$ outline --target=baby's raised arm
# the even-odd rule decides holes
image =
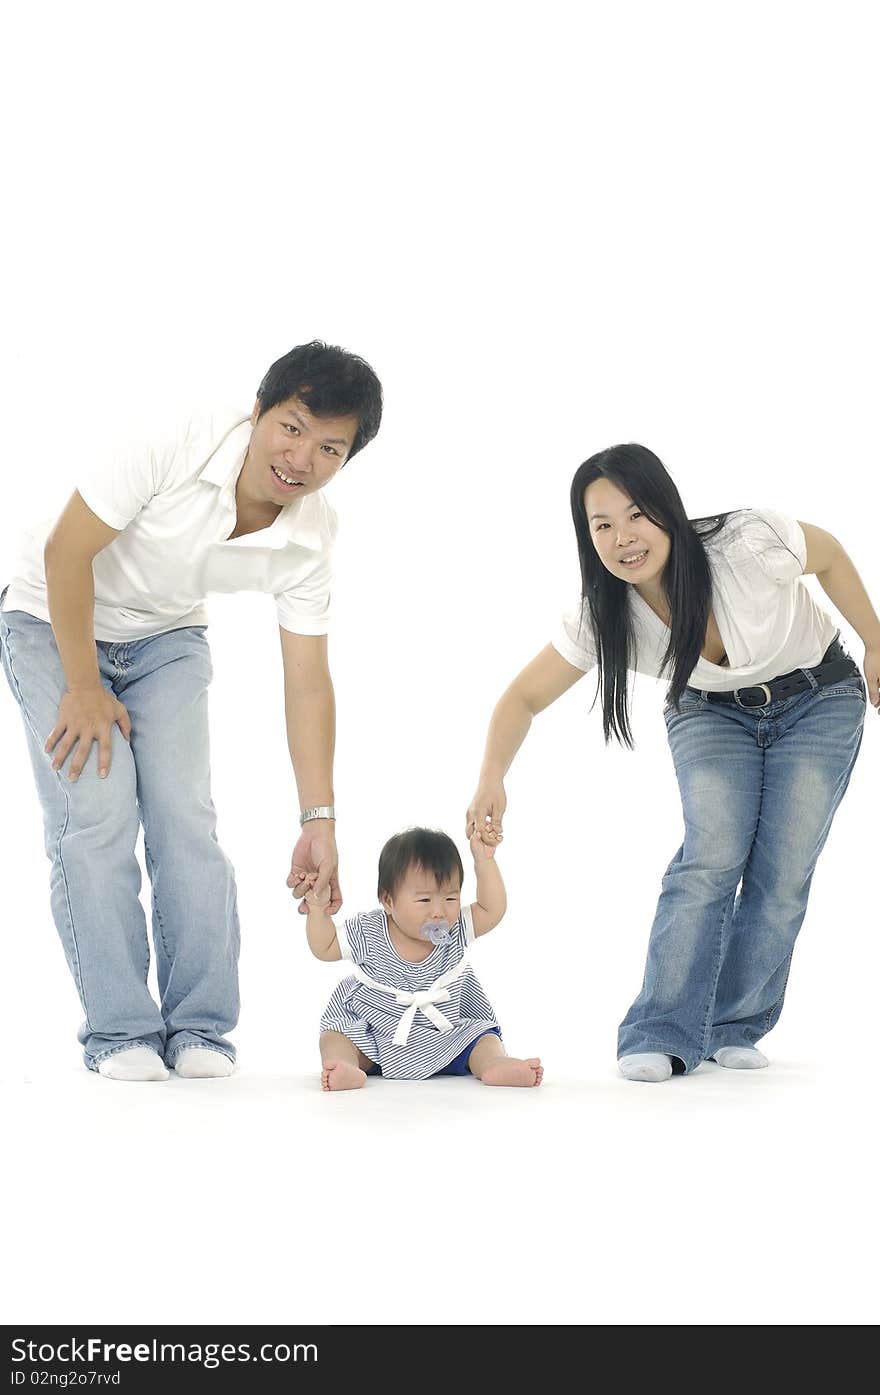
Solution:
[[[496,846],[501,840],[499,835],[487,827],[482,834],[475,830],[469,841],[474,860],[477,888],[477,898],[471,907],[475,937],[479,937],[493,929],[504,916],[507,906],[506,890],[495,857]]]
[[[330,901],[330,890],[329,885],[317,894],[312,887],[304,893],[307,909],[306,933],[309,946],[314,956],[323,961],[339,961],[342,956],[336,933],[335,925],[327,909]]]

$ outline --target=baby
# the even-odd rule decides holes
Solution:
[[[461,906],[463,865],[454,841],[442,832],[415,827],[392,837],[380,852],[378,890],[381,907],[347,920],[339,930],[326,910],[331,893],[307,891],[307,938],[313,954],[324,962],[350,958],[354,972],[338,984],[321,1019],[322,1087],[329,1091],[361,1088],[370,1072],[398,1079],[422,1079],[441,1074],[463,1075],[469,1072],[488,1085],[537,1086],[544,1074],[539,1058],[517,1059],[506,1055],[494,1013],[464,956],[470,944],[500,923],[506,908],[506,892],[495,858],[496,835],[487,843],[476,833],[470,840],[476,875],[477,899],[471,906]]]

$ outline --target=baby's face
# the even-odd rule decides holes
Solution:
[[[456,875],[439,884],[434,876],[418,866],[411,866],[392,896],[383,895],[382,903],[387,913],[401,932],[408,937],[423,943],[429,938],[424,928],[440,921],[447,921],[451,926],[458,920],[461,909],[461,888]]]

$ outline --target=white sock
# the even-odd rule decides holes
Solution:
[[[754,1048],[746,1047],[727,1046],[719,1049],[712,1058],[722,1067],[734,1069],[760,1069],[769,1066],[769,1061],[761,1052]]]
[[[618,1061],[620,1071],[629,1080],[658,1083],[667,1080],[672,1074],[672,1058],[666,1054],[650,1052],[648,1053],[636,1053],[623,1056]]]
[[[229,1077],[234,1071],[234,1062],[224,1053],[208,1048],[187,1047],[182,1050],[175,1061],[174,1068],[177,1075],[184,1078],[208,1078]]]
[[[97,1065],[98,1073],[106,1078],[129,1081],[152,1081],[167,1080],[169,1073],[157,1052],[150,1048],[142,1046],[137,1046],[116,1051]]]

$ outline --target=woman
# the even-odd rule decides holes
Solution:
[[[272,365],[261,382],[253,411],[211,411],[110,456],[86,472],[58,521],[28,539],[17,573],[0,598],[0,660],[21,711],[43,811],[53,913],[86,1016],[79,1034],[86,1066],[113,1080],[165,1080],[170,1066],[182,1077],[221,1077],[232,1072],[235,1052],[227,1036],[237,1022],[239,932],[233,871],[217,841],[210,784],[206,693],[211,677],[204,602],[207,591],[264,591],[273,595],[280,633],[288,742],[302,809],[287,883],[300,899],[314,880],[340,908],[333,802],[334,694],[327,661],[328,598],[335,515],[320,493],[341,466],[375,436],[381,420],[381,387],[369,364],[344,350],[316,341],[296,348]],[[149,943],[139,898],[140,876],[134,845],[142,822],[152,894],[153,934],[160,1002],[148,992]],[[247,723],[266,712],[265,686],[255,676],[252,710],[244,714],[242,757],[247,758]]]
[[[865,712],[865,688],[856,665],[843,651],[833,622],[798,581],[810,572],[865,643],[864,672],[872,704],[880,710],[880,623],[855,569],[840,544],[825,531],[773,512],[745,510],[689,523],[676,487],[657,456],[640,445],[621,445],[600,452],[578,468],[571,487],[571,505],[581,566],[582,600],[559,634],[517,677],[499,701],[491,721],[478,789],[468,812],[468,833],[475,827],[501,834],[506,801],[503,779],[534,718],[595,666],[606,734],[632,746],[628,704],[628,669],[669,679],[665,722],[682,798],[685,838],[664,877],[650,939],[643,987],[619,1029],[619,1065],[627,1079],[658,1082],[711,1058],[727,1068],[757,1068],[769,1064],[755,1046],[780,1015],[793,945],[805,913],[812,874],[858,754]]]

